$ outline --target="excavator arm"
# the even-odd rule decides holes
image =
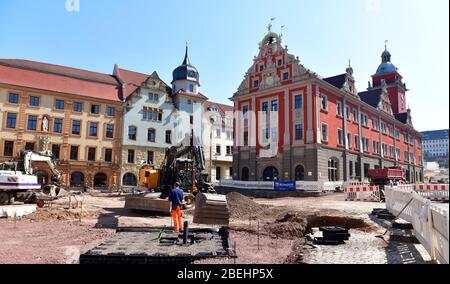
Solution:
[[[26,174],[33,175],[33,162],[45,162],[48,166],[52,173],[52,182],[59,185],[60,184],[62,179],[62,175],[61,173],[57,168],[57,163],[56,163],[54,158],[51,154],[47,153],[37,153],[30,151],[25,151],[21,153],[23,161],[24,171]]]

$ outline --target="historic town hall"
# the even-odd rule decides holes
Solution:
[[[259,46],[259,52],[238,90],[231,99],[235,106],[235,111],[242,114],[236,116],[235,149],[233,158],[234,180],[262,181],[281,180],[314,181],[363,181],[367,178],[369,169],[381,167],[389,167],[397,165],[403,167],[410,182],[423,181],[421,134],[413,128],[411,112],[406,106],[406,96],[407,89],[397,68],[391,63],[391,53],[386,49],[382,54],[382,61],[366,91],[357,93],[352,67],[349,65],[345,73],[328,78],[323,78],[302,65],[298,57],[288,53],[287,46],[282,47],[282,37],[272,31],[269,25],[269,32],[262,40]]]

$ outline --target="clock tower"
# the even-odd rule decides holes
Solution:
[[[173,91],[174,95],[180,91],[183,91],[187,93],[194,94],[194,95],[199,93],[200,82],[199,81],[199,73],[197,69],[192,65],[191,65],[188,53],[188,44],[186,44],[186,50],[185,57],[182,64],[173,71],[173,82],[172,80]]]

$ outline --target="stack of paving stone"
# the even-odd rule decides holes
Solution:
[[[201,193],[196,196],[196,204],[194,216],[193,223],[197,224],[210,225],[221,225],[228,226],[230,218],[229,206],[228,205],[226,195],[208,194]]]
[[[314,239],[314,243],[320,245],[336,245],[345,244],[345,241],[348,241],[351,235],[350,235],[348,230],[343,228],[331,226],[329,227],[321,227],[320,230],[322,232],[323,236],[322,238],[317,237]]]

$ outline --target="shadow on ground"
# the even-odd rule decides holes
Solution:
[[[387,245],[385,248],[385,251],[387,259],[387,264],[432,264],[433,262],[429,260],[424,259],[423,255],[417,248],[417,246],[421,246],[413,243],[392,241],[389,240],[389,231],[383,238]],[[391,224],[395,220],[386,220],[380,219],[373,215],[369,215],[369,218],[374,222],[385,229],[388,229]]]

